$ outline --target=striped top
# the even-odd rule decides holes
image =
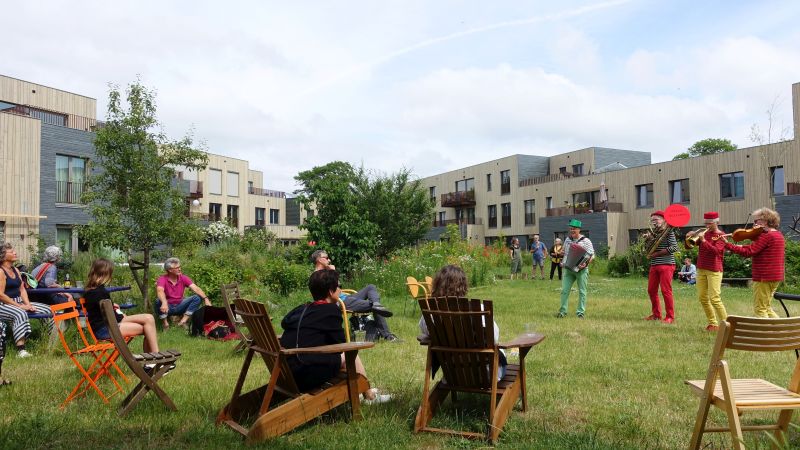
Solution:
[[[666,237],[662,240],[654,251],[662,250],[666,250],[669,252],[665,255],[651,258],[650,264],[651,266],[658,265],[675,265],[675,260],[673,254],[678,251],[677,241],[675,237],[674,232],[670,231]]]
[[[713,232],[709,231],[705,233],[703,240],[699,243],[698,250],[698,255],[697,268],[708,270],[714,272],[723,272],[723,256],[725,248],[725,243],[722,239],[712,240],[713,237],[724,235],[723,231],[719,231]]]
[[[785,241],[781,232],[777,230],[773,230],[763,233],[754,240],[751,244],[742,246],[726,243],[725,248],[730,251],[739,255],[752,258],[752,277],[753,281],[782,281],[784,277]]]

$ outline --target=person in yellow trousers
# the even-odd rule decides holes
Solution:
[[[727,318],[726,308],[721,300],[721,285],[723,273],[723,257],[726,241],[723,232],[718,228],[719,214],[713,211],[703,214],[704,224],[707,230],[698,246],[698,252],[696,284],[699,301],[707,318],[706,331],[712,332],[717,330],[719,322]]]

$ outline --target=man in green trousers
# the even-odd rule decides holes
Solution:
[[[564,255],[561,265],[565,268],[562,282],[561,305],[557,317],[562,318],[566,317],[570,292],[573,285],[577,280],[579,300],[576,312],[578,318],[583,319],[585,315],[585,311],[589,272],[588,267],[594,257],[594,250],[591,241],[581,234],[582,222],[573,218],[569,223],[569,233],[564,243]],[[572,251],[572,258],[569,256]],[[579,252],[583,256],[578,256]]]

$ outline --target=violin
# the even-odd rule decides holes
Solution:
[[[730,237],[735,242],[740,242],[746,240],[752,240],[756,238],[761,235],[764,231],[764,226],[756,225],[751,228],[744,228],[736,229],[734,232],[720,236],[713,237],[713,241],[723,237]]]

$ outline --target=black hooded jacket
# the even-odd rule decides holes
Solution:
[[[280,341],[283,348],[301,348],[337,344],[346,342],[343,327],[343,322],[341,310],[337,304],[315,302],[297,306],[284,317],[281,324],[284,331]],[[337,354],[325,354],[323,355],[313,355],[289,356],[288,362],[293,371],[298,368],[311,365],[339,366],[341,362],[341,356]]]

